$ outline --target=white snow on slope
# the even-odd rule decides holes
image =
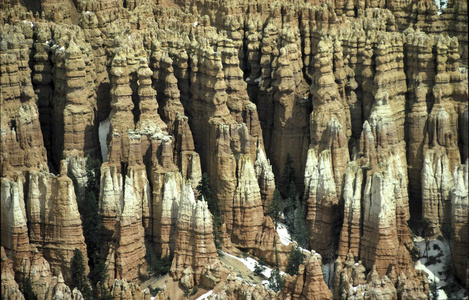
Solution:
[[[246,257],[246,259],[242,258],[223,252],[223,254],[231,257],[243,263],[250,271],[254,271],[255,266],[258,262],[250,257]],[[264,270],[262,273],[266,278],[270,278],[272,270],[271,268],[267,266],[262,266],[266,268]],[[286,274],[282,271],[280,271],[280,275]]]
[[[101,149],[102,159],[103,162],[107,161],[108,146],[107,145],[107,136],[109,132],[110,128],[110,123],[109,116],[107,119],[101,122],[100,121],[98,132],[99,130],[99,141]]]
[[[287,245],[289,245],[290,242],[292,242],[291,236],[285,224],[279,222],[277,226],[277,232],[279,236],[282,243],[282,244]]]
[[[428,242],[428,246],[426,247],[425,239],[421,237],[416,237],[414,240],[415,245],[420,249],[421,258],[416,262],[415,267],[417,269],[422,270],[427,273],[429,282],[436,284],[438,291],[438,299],[442,300],[449,299],[443,289],[452,279],[446,277],[445,266],[451,259],[451,251],[447,242],[438,239],[430,240]],[[462,287],[456,294],[451,296],[462,299],[465,291]]]
[[[213,292],[213,290],[211,290],[206,293],[197,298],[196,300],[206,300],[210,298],[208,298]]]

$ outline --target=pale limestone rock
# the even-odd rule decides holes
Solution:
[[[452,253],[456,270],[456,274],[462,281],[466,288],[469,286],[468,281],[469,281],[467,272],[469,259],[467,250],[469,245],[469,214],[468,191],[469,182],[468,177],[469,171],[469,164],[467,159],[465,164],[456,167],[453,174],[454,186],[451,192],[451,220],[452,228],[454,231],[454,235]]]
[[[237,172],[238,184],[235,191],[233,202],[233,221],[232,242],[239,247],[244,248],[252,248],[257,234],[261,229],[263,217],[262,203],[260,191],[252,162],[249,155],[240,155],[238,158],[238,168]]]
[[[178,208],[176,238],[174,256],[171,268],[171,275],[177,280],[183,278],[185,269],[189,267],[192,268],[194,284],[198,284],[202,273],[205,266],[210,265],[218,260],[218,255],[215,247],[213,234],[212,221],[212,216],[205,201],[195,201],[192,188],[189,183],[184,183]]]
[[[8,258],[6,254],[3,246],[1,246],[1,295],[2,299],[24,300],[24,296],[20,290],[17,282],[15,281],[14,276],[13,264],[12,260]]]
[[[274,176],[270,162],[266,157],[264,151],[259,147],[257,151],[257,157],[254,166],[261,194],[261,197],[264,211],[267,211],[267,207],[273,196],[273,193],[275,189],[275,180]]]
[[[434,236],[439,233],[443,224],[449,224],[450,220],[449,211],[450,213],[450,192],[453,185],[453,180],[449,166],[449,161],[447,155],[436,150],[430,149],[425,152],[425,155],[422,172],[422,218],[428,220],[428,227],[427,229],[429,236]]]
[[[338,211],[339,199],[337,195],[337,190],[333,175],[332,167],[331,154],[330,150],[325,150],[320,153],[318,158],[315,149],[309,149],[305,170],[305,194],[307,198],[307,215],[306,220],[310,238],[310,243],[311,247],[320,253],[327,254],[330,250],[330,246],[332,242],[332,237],[334,233],[335,223],[338,217]]]

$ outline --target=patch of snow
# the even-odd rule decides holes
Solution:
[[[439,283],[440,281],[440,279],[436,276],[435,276],[433,272],[428,269],[424,264],[422,264],[420,260],[415,263],[415,269],[425,271],[423,272],[427,273],[429,282],[432,283]]]
[[[98,132],[99,130],[99,141],[101,149],[102,159],[103,162],[107,161],[107,155],[108,151],[107,138],[110,128],[110,123],[109,116],[107,119],[101,122],[100,121]]]
[[[447,8],[448,2],[448,0],[434,0],[435,3],[438,9],[438,10],[437,14],[440,15],[442,14],[442,10]]]
[[[89,15],[90,13],[90,11],[86,11],[86,14]]]
[[[447,299],[447,295],[443,289],[448,283],[448,281],[452,281],[452,277],[446,278],[445,266],[447,261],[451,259],[451,251],[447,242],[439,240],[440,239],[428,240],[428,245],[423,237],[415,237],[413,240],[415,245],[420,249],[420,259],[415,264],[416,269],[422,270],[428,274],[429,282],[436,284],[438,295],[438,299]],[[462,298],[466,290],[461,287],[456,294],[458,299]]]
[[[258,78],[254,79],[254,82],[258,83],[259,88],[260,87],[262,82],[262,78],[260,75]]]
[[[277,232],[279,236],[282,243],[282,244],[287,245],[292,241],[290,233],[289,233],[286,225],[282,223],[278,222],[277,228]]]
[[[63,46],[58,50],[60,51],[64,51],[65,49],[65,47]]]
[[[154,298],[153,296],[149,299],[154,300],[155,300],[155,296]]]
[[[196,300],[207,300],[210,295],[212,295],[213,291],[214,290],[211,290],[206,293],[197,298]]]
[[[248,82],[251,80],[249,77],[248,78],[247,77],[245,81]]]
[[[246,257],[246,259],[235,256],[225,252],[223,252],[223,254],[231,257],[236,259],[244,264],[249,270],[253,272],[256,264],[258,264],[258,262],[250,257]],[[267,266],[262,266],[265,268],[263,272],[262,273],[266,278],[270,278],[272,270],[271,268]],[[283,274],[286,274],[282,271],[280,271],[280,275],[283,276]]]
[[[193,25],[195,27],[197,27],[198,26],[198,22],[194,22]]]

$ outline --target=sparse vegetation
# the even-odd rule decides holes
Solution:
[[[269,287],[276,292],[281,290],[283,287],[284,282],[283,281],[282,277],[280,274],[279,270],[276,268],[272,270],[271,275],[268,281],[269,283]]]
[[[266,268],[260,264],[258,263],[256,263],[254,269],[253,273],[257,276],[263,276],[262,273],[263,272],[264,272]]]
[[[92,299],[92,291],[88,283],[85,273],[85,268],[83,255],[81,251],[77,248],[74,249],[74,254],[72,258],[71,262],[72,282],[70,287],[72,291],[76,287],[82,294],[85,300]]]
[[[107,277],[107,270],[101,248],[102,246],[101,236],[102,228],[102,219],[99,210],[98,200],[99,198],[100,172],[100,161],[88,157],[86,164],[86,174],[87,180],[83,195],[78,193],[79,189],[77,180],[69,168],[68,176],[72,179],[77,196],[80,197],[77,201],[78,207],[82,220],[83,233],[87,247],[87,255],[89,260],[88,265],[90,269],[88,276],[92,285],[94,298],[105,299],[109,299],[108,291],[104,285]]]
[[[207,173],[203,173],[202,178],[197,188],[198,194],[199,192],[198,200],[202,200],[202,198],[207,202],[208,208],[211,213],[213,217],[213,224],[214,242],[217,249],[220,249],[223,244],[223,240],[221,236],[221,229],[223,222],[223,218],[218,203],[212,196],[210,185],[210,180]]]
[[[190,294],[190,295],[194,295],[197,294],[198,290],[198,286],[194,286]]]
[[[283,206],[282,199],[280,193],[277,189],[275,189],[273,195],[273,197],[270,202],[268,206],[267,216],[268,214],[272,219],[275,225],[275,228],[277,228],[278,221],[283,210]]]
[[[288,256],[288,261],[285,272],[291,275],[295,275],[298,274],[299,266],[302,264],[305,257],[301,250],[298,246],[291,248],[289,258]]]
[[[29,277],[25,275],[25,270],[23,270],[21,283],[23,283],[20,285],[21,289],[20,289],[24,296],[25,300],[37,300],[37,296],[34,293],[32,289],[31,281]]]
[[[286,224],[291,234],[292,239],[296,241],[301,247],[307,247],[308,243],[306,225],[304,205],[300,199],[295,183],[296,179],[295,174],[295,170],[292,165],[293,161],[289,152],[286,157],[285,164],[283,170],[282,177],[284,184],[287,188],[286,190],[285,209],[279,196],[281,205],[275,205],[276,208],[280,206],[284,213]]]
[[[146,258],[148,265],[148,271],[151,275],[155,276],[159,276],[167,274],[170,270],[171,266],[171,262],[172,262],[168,254],[159,259],[158,257],[154,252],[152,246],[149,244],[147,244],[146,249]]]

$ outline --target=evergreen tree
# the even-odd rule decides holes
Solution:
[[[32,289],[32,286],[31,281],[29,277],[25,275],[25,269],[22,274],[22,287],[21,292],[23,293],[25,300],[37,300],[37,297],[34,293]]]
[[[299,266],[302,264],[305,257],[301,250],[298,246],[291,248],[289,257],[285,272],[291,275],[295,275],[298,274]]]
[[[271,275],[268,281],[269,288],[275,291],[276,292],[280,291],[283,287],[283,280],[278,269],[276,268],[272,270]]]
[[[297,198],[296,203],[297,208],[295,212],[294,223],[293,225],[294,229],[292,235],[292,239],[296,241],[300,247],[307,247],[308,244],[307,233],[304,209],[299,200]]]
[[[289,190],[290,184],[291,182],[295,183],[295,170],[293,166],[292,165],[293,161],[291,157],[290,153],[287,153],[285,162],[282,174],[283,183]]]
[[[74,250],[74,254],[71,261],[72,282],[71,287],[72,291],[76,287],[82,294],[85,299],[92,299],[90,286],[88,284],[87,279],[85,273],[85,268],[83,254],[79,249],[75,248]]]
[[[221,228],[223,221],[221,212],[218,203],[212,196],[210,185],[210,181],[207,173],[203,173],[202,179],[196,189],[199,193],[198,200],[202,200],[202,198],[207,202],[207,206],[213,217],[212,221],[213,225],[214,240],[216,248],[219,249],[223,243],[221,235]]]
[[[270,202],[268,206],[268,210],[267,213],[272,219],[275,225],[276,228],[280,217],[280,215],[283,209],[283,205],[281,196],[279,191],[276,189],[275,191],[274,189],[273,197]]]
[[[91,158],[87,158],[86,170],[87,180],[84,192],[78,196],[82,198],[77,199],[78,207],[82,220],[83,233],[87,247],[87,255],[89,259],[89,265],[90,269],[89,278],[93,288],[95,298],[98,298],[97,287],[99,281],[101,284],[101,291],[107,276],[107,269],[105,263],[105,259],[102,254],[101,250],[102,244],[101,240],[102,220],[99,210],[98,199],[99,199],[100,161]],[[76,193],[78,190],[78,183],[74,175],[69,171],[68,176],[73,180]]]

